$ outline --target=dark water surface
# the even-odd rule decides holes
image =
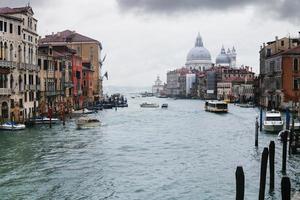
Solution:
[[[269,185],[267,180],[266,193],[267,199],[280,199],[281,161],[281,155],[282,147],[276,136],[263,133],[259,135],[259,149],[254,148],[254,122],[259,110],[242,108],[233,105],[229,105],[230,113],[220,115],[212,113],[208,113],[203,110],[204,102],[197,100],[181,100],[146,98],[130,99],[129,108],[103,111],[97,115],[103,123],[101,127],[91,130],[76,130],[74,120],[68,121],[66,127],[58,125],[50,129],[46,126],[13,133],[9,132],[0,132],[0,199],[89,199],[156,200],[161,199],[176,200],[206,200],[210,199],[227,200],[235,198],[235,170],[238,165],[243,165],[246,181],[245,199],[258,199],[258,192],[261,153],[264,146],[268,146],[270,140],[276,140],[276,192],[270,196],[268,192]],[[293,156],[288,158],[287,172],[291,179],[294,190],[300,190],[300,156]],[[148,101],[170,104],[168,109],[141,109],[138,104]]]

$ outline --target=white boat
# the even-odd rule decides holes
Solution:
[[[263,123],[263,127],[265,131],[270,132],[278,132],[282,130],[283,130],[284,123],[282,119],[281,115],[282,114],[278,111],[273,110],[271,111],[266,112],[266,116],[264,121]]]
[[[7,122],[5,123],[0,125],[0,130],[23,130],[27,127],[23,124],[18,124],[14,122]]]
[[[300,129],[300,120],[299,119],[295,119],[294,122],[294,129],[295,131],[299,131]],[[290,129],[292,129],[292,121],[291,119],[290,125]]]
[[[228,112],[228,104],[223,101],[214,100],[212,101],[206,101],[205,104],[205,111],[213,112],[218,113],[224,113]]]
[[[72,114],[76,114],[74,115],[79,114],[90,114],[98,112],[94,110],[90,110],[86,108],[83,109],[74,111],[72,111]]]
[[[159,106],[159,104],[153,103],[144,103],[140,104],[140,107],[145,108],[158,108]]]
[[[85,129],[94,128],[100,126],[101,124],[100,120],[99,120],[95,118],[82,117],[80,118],[76,121],[77,129]]]
[[[34,118],[32,118],[28,121],[31,123],[38,124],[50,124],[50,118],[46,117],[38,117]],[[51,124],[56,124],[60,122],[61,121],[57,118],[51,118]]]

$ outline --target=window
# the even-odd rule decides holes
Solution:
[[[267,49],[267,57],[270,56],[271,56],[271,49]]]
[[[284,46],[284,41],[281,41],[281,46]]]
[[[294,79],[294,84],[293,82],[294,90],[298,90],[299,88],[299,79]]]
[[[23,39],[25,40],[26,39],[26,35],[24,33],[23,35]]]
[[[38,66],[41,67],[41,59],[38,59]]]
[[[24,102],[27,102],[27,92],[25,92],[24,95]]]
[[[7,32],[7,22],[4,22],[4,32]]]
[[[44,63],[44,70],[48,70],[48,61],[46,60],[45,59],[43,65]]]
[[[298,71],[298,59],[296,57],[294,60],[293,66],[295,67],[293,67],[294,71]]]
[[[19,107],[23,108],[23,99],[19,99]]]
[[[18,25],[18,35],[21,35],[21,27],[22,26]]]
[[[3,31],[3,21],[0,21],[0,31]]]
[[[11,22],[9,25],[9,31],[12,35],[13,31],[13,24]]]

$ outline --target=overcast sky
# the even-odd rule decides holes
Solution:
[[[298,37],[300,17],[299,13],[300,1],[296,0],[269,0],[265,2],[260,0],[125,0],[30,0],[31,5],[39,22],[38,27],[39,34],[42,36],[67,29],[74,30],[80,33],[98,40],[103,44],[103,55],[108,54],[103,69],[103,73],[108,70],[109,80],[104,82],[105,85],[128,86],[151,86],[158,74],[164,82],[166,78],[166,71],[184,66],[187,53],[194,45],[197,34],[200,32],[205,46],[211,53],[213,61],[219,53],[222,45],[226,48],[235,46],[238,55],[237,60],[238,64],[252,66],[257,73],[259,66],[258,51],[263,42],[274,40],[276,34],[280,37],[289,36]],[[24,6],[29,0],[0,0],[0,6]]]

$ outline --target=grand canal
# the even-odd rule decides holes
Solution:
[[[203,111],[204,102],[199,100],[182,100],[147,98],[129,99],[129,108],[114,110],[106,110],[97,114],[102,122],[102,126],[92,130],[76,130],[74,118],[68,121],[65,127],[58,125],[51,128],[47,126],[30,129],[16,133],[6,132],[0,132],[0,199],[90,199],[155,200],[162,199],[177,200],[213,200],[217,199],[224,200],[235,198],[235,170],[238,165],[242,165],[245,173],[246,185],[245,199],[258,199],[258,192],[261,151],[269,144],[270,140],[275,140],[276,146],[276,176],[275,183],[276,191],[272,194],[268,194],[268,180],[266,188],[267,199],[280,199],[281,161],[282,146],[275,135],[260,133],[259,138],[259,149],[254,148],[254,122],[259,110],[251,108],[240,108],[233,105],[229,105],[230,113],[219,115]],[[287,172],[292,181],[293,190],[300,188],[300,156],[293,156],[288,158]],[[138,106],[144,101],[170,104],[168,109],[143,109]]]

